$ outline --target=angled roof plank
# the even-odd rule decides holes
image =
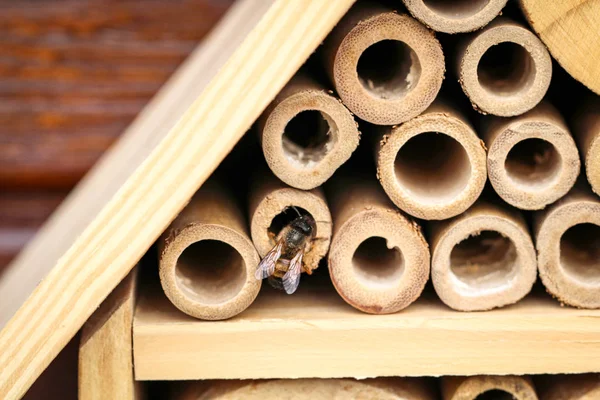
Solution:
[[[355,0],[324,1],[320,0],[291,1],[276,0],[256,25],[267,2],[249,0],[239,5],[237,17],[228,16],[226,21],[158,95],[126,132],[124,136],[83,181],[42,230],[39,236],[13,264],[0,282],[0,326],[4,326],[0,334],[0,399],[19,398],[107,296],[128,273],[142,255],[221,161],[279,91],[321,42]],[[228,53],[232,55],[185,113],[190,92],[204,86]]]

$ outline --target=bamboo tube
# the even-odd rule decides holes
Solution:
[[[442,378],[442,390],[443,400],[476,400],[493,399],[536,400],[538,399],[534,385],[530,378],[521,376],[481,376],[459,377],[446,377]]]
[[[400,14],[384,7],[371,4],[359,3],[346,15],[329,36],[325,43],[324,52],[326,68],[339,96],[347,107],[360,118],[372,123],[382,125],[391,125],[406,121],[418,115],[432,103],[440,89],[445,73],[444,57],[441,46],[433,33],[416,20],[406,14]]]
[[[450,34],[474,31],[481,28],[486,25],[491,21],[499,14],[506,4],[508,0],[466,0],[450,2],[446,0],[403,0],[406,7],[412,15],[433,30]]]
[[[479,311],[500,307],[517,302],[530,292],[537,276],[535,251],[524,217],[516,210],[480,200],[464,213],[450,220],[432,223],[430,241],[432,249],[432,280],[435,290],[442,301],[451,308],[462,311]]]
[[[486,153],[481,141],[466,118],[449,101],[437,100],[423,114],[399,126],[380,129],[381,139],[376,145],[376,160],[379,179],[386,193],[395,204],[404,211],[418,218],[433,220],[446,219],[462,213],[474,203],[483,189],[486,179]]]
[[[216,400],[239,399],[255,400],[270,399],[289,400],[293,399],[304,400],[357,399],[398,400],[434,400],[435,396],[432,389],[427,386],[425,380],[412,378],[377,378],[364,380],[346,379],[284,379],[251,381],[221,381],[205,382],[201,381],[184,384],[183,388],[179,389],[173,399],[178,400]]]
[[[303,214],[308,212],[316,222],[317,231],[309,249],[303,257],[304,266],[311,272],[318,267],[320,260],[328,253],[331,236],[331,216],[325,196],[321,188],[317,188],[310,191],[305,191],[289,187],[274,177],[270,172],[265,169],[254,176],[250,198],[250,212],[251,220],[250,225],[251,237],[260,257],[264,257],[276,244],[275,238],[282,228],[298,216],[296,210]]]
[[[484,114],[491,114],[501,116],[513,116],[521,114],[531,109],[542,100],[550,84],[552,73],[551,59],[546,48],[536,35],[518,23],[505,18],[498,18],[482,30],[466,36],[461,42],[455,53],[456,71],[463,90],[470,100],[474,108]]]
[[[254,273],[259,262],[259,257],[248,235],[246,221],[240,210],[235,204],[230,193],[214,181],[209,181],[196,193],[189,203],[159,239],[160,264],[159,269],[161,282],[164,292],[173,304],[182,311],[196,318],[208,320],[220,320],[230,318],[244,311],[255,299],[262,283],[254,278]]]
[[[423,236],[420,226],[397,210],[376,183],[361,177],[337,176],[327,188],[334,222],[334,232],[328,260],[331,279],[337,291],[346,302],[364,312],[374,314],[394,313],[406,307],[416,300],[422,292],[429,276],[430,256],[428,245]]]
[[[585,182],[579,182],[565,197],[545,210],[537,212],[534,216],[539,275],[547,291],[563,303],[580,308],[600,308],[600,200],[591,191]]]
[[[583,374],[579,375],[559,375],[545,376],[535,382],[538,388],[539,398],[542,400],[594,400],[600,398],[600,374]]]
[[[572,187],[576,181],[580,171],[580,160],[577,147],[564,120],[556,109],[547,102],[542,102],[530,111],[520,116],[506,119],[497,117],[489,119],[481,133],[488,149],[487,169],[490,181],[495,190],[504,201],[518,208],[529,210],[541,209],[565,195]]]
[[[296,188],[308,190],[319,186],[332,176],[337,168],[347,161],[358,145],[360,136],[356,122],[352,115],[339,99],[329,93],[319,84],[305,75],[296,75],[278,95],[260,118],[259,127],[263,152],[268,165],[275,175],[284,182]]]
[[[600,101],[596,95],[593,98],[588,100],[578,107],[576,112],[571,120],[575,137],[583,160],[584,160],[587,178],[594,192],[600,195]]]

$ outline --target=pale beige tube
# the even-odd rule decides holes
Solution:
[[[380,128],[375,147],[378,178],[388,196],[399,208],[413,216],[429,220],[438,220],[450,218],[463,212],[473,204],[482,192],[486,181],[486,154],[484,146],[466,117],[450,102],[438,98],[423,114],[399,126]]]
[[[298,216],[297,211],[310,214],[316,222],[317,231],[309,249],[303,257],[303,263],[311,271],[318,267],[320,260],[328,253],[332,231],[332,220],[327,201],[321,188],[317,188],[310,191],[304,191],[290,187],[277,179],[265,168],[254,175],[250,197],[250,228],[252,240],[260,256],[264,257],[275,245],[275,238],[282,228]]]
[[[523,216],[515,210],[496,204],[480,200],[464,213],[450,220],[431,223],[430,243],[432,250],[431,276],[435,290],[441,300],[451,308],[462,311],[474,311],[487,310],[515,303],[529,293],[537,277],[535,249]]]
[[[432,103],[440,89],[445,73],[444,57],[441,46],[433,32],[407,14],[401,14],[373,3],[359,2],[351,9],[330,34],[324,45],[325,66],[337,92],[344,103],[353,113],[363,120],[380,125],[392,125],[406,121],[418,115]]]
[[[592,193],[586,182],[578,182],[569,194],[543,211],[537,212],[534,216],[539,275],[547,291],[563,303],[580,308],[600,308],[600,199]]]
[[[299,74],[293,78],[277,96],[259,119],[258,124],[263,152],[270,169],[280,179],[292,187],[308,190],[319,186],[332,176],[335,170],[348,160],[358,145],[360,136],[356,122],[348,109],[332,94],[314,80],[304,74]]]
[[[506,202],[516,207],[527,210],[539,210],[561,198],[572,188],[580,172],[580,159],[576,144],[566,123],[557,110],[550,103],[542,102],[532,110],[518,117],[506,118],[493,117],[485,119],[481,133],[488,149],[487,169],[490,181],[496,192]]]
[[[595,373],[591,374],[548,375],[542,377],[536,381],[536,386],[538,390],[540,400],[591,400],[600,399],[600,374]]]
[[[218,320],[230,318],[245,310],[257,296],[261,283],[255,279],[254,274],[259,261],[258,255],[248,235],[247,221],[229,192],[217,182],[208,180],[195,195],[159,239],[159,270],[162,287],[169,300],[178,308],[187,314],[200,319],[211,320]]]
[[[330,201],[334,224],[334,232],[328,259],[331,279],[337,291],[345,301],[354,307],[367,313],[380,314],[394,313],[408,306],[420,296],[429,277],[430,257],[429,249],[418,224],[397,210],[374,180],[357,176],[341,176],[337,175],[327,186],[327,193]]]
[[[519,115],[531,109],[542,100],[550,84],[552,73],[552,63],[547,49],[537,36],[519,23],[500,17],[481,30],[465,36],[454,53],[456,70],[463,90],[470,100],[474,108],[484,114],[491,114],[499,116],[512,116]]]
[[[571,119],[573,130],[583,161],[584,160],[587,178],[592,189],[596,194],[600,195],[600,99],[595,95],[582,104],[577,107],[577,111]]]
[[[498,15],[506,4],[508,0],[461,0],[457,1],[439,0],[403,0],[406,7],[413,16],[432,29],[436,31],[453,34],[474,31],[486,25]]]
[[[434,390],[426,386],[426,382],[420,379],[408,378],[378,378],[361,380],[347,379],[293,379],[230,381],[200,382],[186,383],[179,393],[172,398],[176,400],[227,400],[231,399],[260,400],[268,399],[289,400],[321,400],[344,399],[387,400],[435,400]]]
[[[519,376],[481,376],[459,377],[446,377],[442,378],[442,388],[443,400],[474,400],[493,399],[536,400],[538,399],[533,382],[529,377]]]

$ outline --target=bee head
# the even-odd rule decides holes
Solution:
[[[298,230],[307,236],[310,236],[316,232],[316,222],[312,216],[308,214],[309,215],[303,215],[295,219],[292,223],[292,227]]]

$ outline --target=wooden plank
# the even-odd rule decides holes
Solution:
[[[6,324],[0,334],[0,398],[12,399],[20,396],[133,266],[271,101],[278,92],[322,41],[351,5],[353,0],[326,2],[319,0],[298,1],[276,0],[256,25],[267,3],[249,0],[237,6],[226,22],[174,79],[144,111],[112,151],[108,153],[53,216],[42,232],[12,265],[0,282],[0,325]],[[232,52],[228,60],[189,108],[196,92]]]
[[[135,400],[141,398],[141,387],[134,379],[133,367],[132,328],[136,297],[138,266],[130,273],[107,298],[100,307],[88,320],[82,330],[79,352],[79,373],[79,400],[100,400],[106,398],[125,400]]]
[[[178,311],[158,289],[145,291],[138,303],[133,327],[134,367],[137,380],[242,379],[330,377],[423,376],[497,374],[574,373],[600,371],[600,310],[580,310],[562,307],[545,293],[530,296],[514,306],[481,313],[456,312],[446,307],[435,296],[423,297],[403,311],[396,314],[373,316],[355,310],[345,303],[332,288],[314,290],[306,281],[292,297],[265,287],[255,302],[245,312],[230,320],[218,322],[198,321]]]

